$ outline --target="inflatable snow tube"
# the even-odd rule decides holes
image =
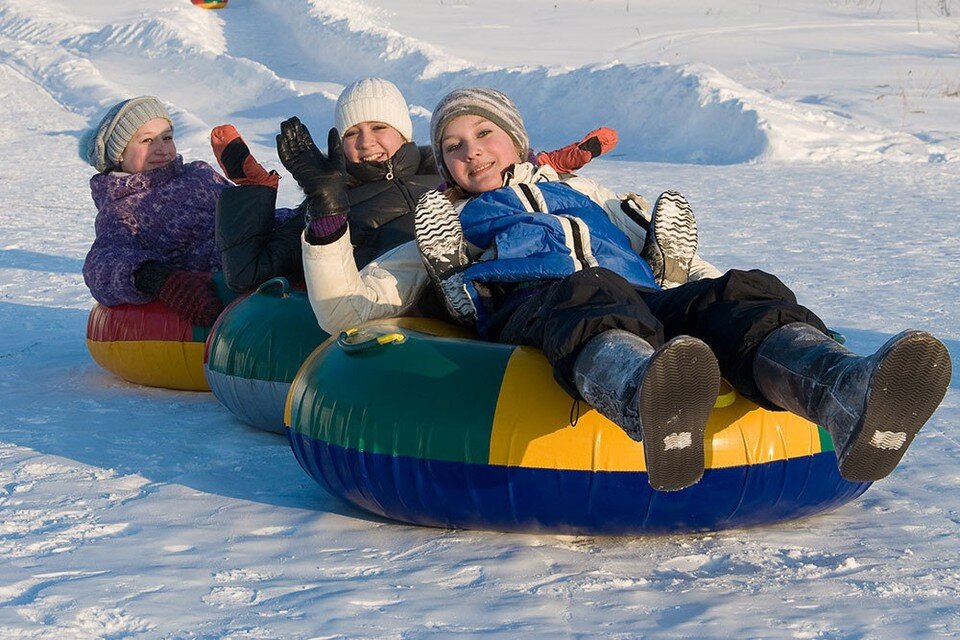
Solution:
[[[420,525],[507,531],[613,535],[706,531],[768,524],[818,513],[853,500],[867,489],[869,483],[851,483],[839,476],[831,439],[824,430],[790,413],[765,411],[724,386],[706,429],[706,473],[698,484],[678,492],[655,492],[648,484],[642,445],[629,439],[623,431],[581,402],[579,416],[572,416],[573,401],[554,381],[549,364],[538,349],[488,343],[468,338],[463,331],[438,322],[402,319],[369,323],[324,344],[304,363],[290,390],[286,415],[292,449],[301,466],[328,492],[379,516]]]
[[[228,3],[228,0],[191,0],[193,5],[206,9],[218,9],[226,7]]]
[[[287,393],[296,374],[306,358],[329,336],[318,325],[305,291],[292,290],[285,278],[276,278],[263,284],[252,294],[235,302],[221,314],[208,340],[204,367],[208,383],[215,397],[241,420],[257,428],[278,433],[285,433],[284,410]]]
[[[110,307],[96,303],[88,316],[86,343],[91,356],[101,367],[127,381],[148,386],[180,390],[209,391],[203,372],[204,344],[211,328],[190,325],[160,301],[139,305],[127,304]]]

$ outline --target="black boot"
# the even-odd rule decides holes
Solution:
[[[756,384],[768,400],[827,429],[833,438],[841,474],[846,479],[857,482],[875,481],[887,476],[897,465],[917,433],[943,399],[951,376],[951,363],[946,347],[932,335],[919,331],[904,331],[891,339],[871,356],[858,356],[810,325],[793,323],[772,331],[760,345],[753,367]]]
[[[697,482],[704,472],[704,430],[717,396],[720,376],[716,359],[709,347],[699,339],[686,336],[674,338],[656,350],[642,338],[622,330],[609,330],[591,339],[579,354],[574,366],[576,388],[592,407],[618,425],[634,440],[642,441],[650,484],[655,489],[663,491],[679,490]]]

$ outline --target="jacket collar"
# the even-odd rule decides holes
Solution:
[[[90,183],[92,195],[98,209],[108,203],[125,197],[138,192],[148,191],[164,185],[183,173],[183,158],[178,154],[174,160],[161,167],[147,171],[135,173],[112,172],[104,174],[97,174],[92,177]]]
[[[384,162],[370,162],[346,163],[346,170],[349,175],[361,183],[373,182],[385,179],[392,168],[393,176],[404,178],[416,174],[421,164],[421,155],[419,147],[413,142],[408,142],[403,144],[389,160]]]
[[[535,165],[529,162],[522,162],[508,167],[503,176],[503,187],[511,187],[520,184],[531,184],[541,182],[551,182],[560,181],[560,176],[550,165]],[[467,203],[484,194],[473,194],[461,198],[453,203],[459,212]]]
[[[512,186],[523,183],[551,182],[560,180],[559,175],[553,168],[548,165],[542,165],[538,166],[528,162],[523,162],[514,165],[505,171],[503,179],[503,186]]]

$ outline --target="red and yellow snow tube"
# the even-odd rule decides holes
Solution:
[[[229,0],[191,0],[193,5],[206,9],[219,9],[227,6]]]
[[[109,307],[96,303],[88,317],[86,342],[90,354],[100,366],[123,379],[141,385],[181,390],[209,391],[203,368],[204,345],[211,327],[192,326],[161,302],[155,301],[141,305],[126,304]]]
[[[300,465],[330,493],[382,517],[430,526],[534,532],[602,534],[638,534],[713,530],[767,524],[820,513],[858,497],[870,484],[848,482],[839,475],[832,442],[827,431],[792,414],[764,410],[726,387],[718,398],[705,432],[706,470],[702,481],[680,492],[656,492],[649,486],[642,444],[631,440],[622,430],[581,402],[579,417],[571,424],[572,399],[553,380],[551,368],[539,349],[477,341],[459,329],[433,320],[402,319],[364,324],[356,332],[325,343],[302,365],[287,398],[286,417],[291,445]]]

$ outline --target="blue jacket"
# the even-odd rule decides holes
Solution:
[[[487,288],[476,284],[504,283],[513,284],[561,279],[585,268],[598,266],[616,272],[636,287],[658,289],[649,265],[633,251],[628,238],[607,216],[604,210],[587,196],[561,182],[542,182],[534,184],[521,183],[484,193],[466,203],[459,213],[466,241],[484,251],[483,256],[464,271],[464,282],[477,310],[477,328],[483,333],[491,311],[491,301],[485,297]]]

